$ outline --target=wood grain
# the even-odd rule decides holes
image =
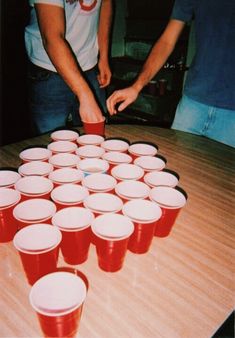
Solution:
[[[188,194],[187,204],[182,210],[170,235],[165,238],[154,238],[148,254],[138,255],[128,252],[123,269],[115,273],[106,273],[98,268],[95,247],[91,246],[88,260],[77,268],[87,276],[90,286],[85,304],[78,334],[79,338],[200,338],[211,337],[234,309],[235,299],[234,272],[234,249],[235,245],[234,228],[235,214],[234,210],[235,200],[235,150],[229,147],[202,137],[160,128],[147,126],[110,125],[106,127],[106,136],[124,137],[132,142],[139,140],[155,142],[159,147],[159,153],[167,159],[167,168],[174,170],[181,176],[179,184]],[[0,305],[0,337],[41,337],[42,335],[37,318],[29,303],[28,296],[30,288],[26,281],[19,257],[12,243],[4,244],[0,243],[0,284],[1,288]],[[0,167],[17,167],[21,164],[18,155],[23,148],[29,145],[47,144],[50,140],[49,134],[5,146],[0,149]],[[66,266],[61,255],[58,266]]]

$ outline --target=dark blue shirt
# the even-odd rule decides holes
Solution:
[[[186,22],[195,19],[195,30],[196,52],[189,70],[187,76],[184,88],[184,94],[195,100],[208,105],[228,109],[235,110],[235,0],[176,0],[174,6],[171,18]]]

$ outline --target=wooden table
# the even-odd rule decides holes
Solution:
[[[181,212],[169,237],[163,238],[155,238],[148,254],[138,255],[128,252],[123,269],[115,273],[106,273],[98,268],[95,250],[93,244],[90,250],[88,261],[76,267],[85,274],[89,281],[90,286],[77,336],[83,338],[156,338],[160,337],[171,338],[203,338],[212,336],[234,309],[235,298],[234,269],[234,231],[235,179],[234,175],[235,161],[235,149],[204,138],[171,130],[148,126],[108,125],[106,129],[106,136],[114,136],[127,138],[131,141],[143,140],[154,142],[159,146],[159,153],[167,158],[167,168],[174,170],[180,174],[180,185],[188,194],[188,202]],[[42,336],[37,318],[29,303],[28,296],[30,288],[26,281],[18,255],[12,244],[0,244],[0,255],[1,259],[0,270],[1,295],[0,300],[0,337],[38,337]],[[18,155],[23,148],[29,145],[47,144],[50,139],[48,134],[39,137],[2,147],[0,151],[0,166],[19,166],[20,162]],[[58,266],[66,266],[61,256]]]

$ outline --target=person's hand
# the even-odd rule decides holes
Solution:
[[[108,98],[106,102],[108,111],[112,115],[124,110],[127,106],[134,102],[137,98],[139,93],[133,86],[120,90],[118,90],[114,91],[112,95]],[[116,110],[116,105],[121,102],[122,102],[118,107]]]
[[[86,94],[79,97],[79,110],[80,116],[82,121],[91,122],[99,122],[103,120],[103,116],[101,111],[93,95],[94,94]]]
[[[110,83],[111,79],[111,71],[108,62],[100,60],[99,59],[98,65],[99,73],[97,77],[99,83],[101,88],[107,87]]]

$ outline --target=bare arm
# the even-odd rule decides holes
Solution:
[[[176,43],[184,27],[185,23],[177,20],[171,19],[168,24],[166,28],[161,36],[156,42],[153,47],[148,57],[143,66],[141,71],[133,85],[129,87],[122,90],[117,90],[108,98],[107,102],[107,106],[109,111],[111,115],[117,113],[115,106],[117,103],[122,102],[118,108],[118,111],[122,111],[130,104],[136,100],[139,94],[142,89],[157,73],[162,67],[174,49]]]
[[[98,79],[101,87],[105,87],[110,83],[111,77],[111,73],[109,65],[109,44],[110,30],[112,18],[112,1],[110,0],[103,0],[101,5],[99,25],[98,32],[99,57],[99,60],[98,65],[100,74],[99,75]]]
[[[68,42],[65,37],[65,16],[64,9],[58,6],[43,4],[37,4],[35,6],[42,38],[44,47],[51,61],[58,72],[78,98],[80,102],[80,113],[82,120],[91,121],[98,121],[102,119],[102,114],[89,87],[89,86],[83,77],[76,59]]]

